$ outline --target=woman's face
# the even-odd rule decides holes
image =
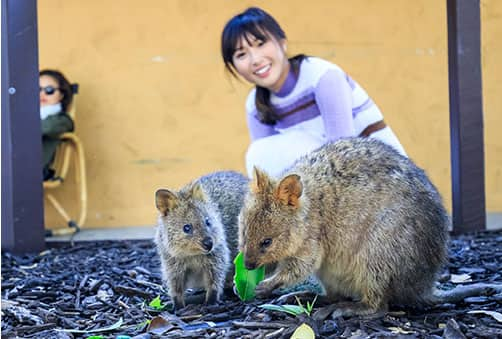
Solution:
[[[232,61],[237,72],[246,80],[254,84],[268,89],[274,92],[278,92],[282,86],[286,78],[289,71],[289,62],[286,53],[286,40],[278,41],[270,35],[266,42],[258,39],[252,35],[248,35],[248,40],[243,36],[240,40],[234,53]]]
[[[59,90],[59,86],[57,80],[52,77],[48,75],[43,75],[39,77],[40,93],[40,106],[54,105],[62,101],[63,96],[62,92]]]

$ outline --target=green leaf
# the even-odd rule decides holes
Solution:
[[[304,308],[300,306],[294,305],[280,305],[268,304],[264,304],[259,306],[260,308],[264,308],[264,309],[282,312],[288,313],[295,316],[304,313]]]
[[[292,314],[298,315],[306,312],[305,308],[303,306],[284,304],[286,305],[282,305],[282,306],[285,310],[290,312]]]
[[[311,303],[307,301],[307,305],[306,309],[297,296],[296,298],[298,305],[294,305],[286,304],[282,305],[266,304],[261,305],[258,307],[270,310],[283,312],[291,314],[297,316],[304,313],[310,316],[314,305],[317,298],[317,294]]]
[[[150,307],[156,310],[163,310],[165,306],[166,305],[163,305],[161,301],[160,296],[158,296],[152,300],[149,304]]]
[[[105,338],[101,335],[93,335],[86,338],[87,339],[103,339]]]
[[[254,270],[248,270],[245,268],[243,255],[240,251],[234,260],[235,269],[234,282],[238,294],[241,300],[248,301],[254,299],[255,295],[255,288],[259,282],[263,280],[265,276],[265,270],[263,266],[258,268]]]

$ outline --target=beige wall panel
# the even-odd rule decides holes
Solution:
[[[88,175],[89,207],[86,227],[148,225],[155,224],[154,191],[160,187],[177,188],[202,174],[221,169],[244,170],[243,158],[249,140],[244,117],[244,101],[250,86],[229,77],[224,71],[220,55],[220,34],[224,24],[232,15],[251,5],[261,6],[277,18],[288,35],[290,54],[302,52],[331,60],[346,70],[366,89],[380,108],[412,158],[427,171],[442,193],[448,207],[451,203],[450,180],[446,14],[445,2],[433,0],[413,1],[391,0],[313,1],[308,4],[298,0],[283,1],[165,0],[138,1],[134,0],[44,0],[38,2],[40,66],[62,69],[72,81],[80,83],[77,130],[86,148]],[[500,59],[501,2],[483,0],[483,54],[487,156],[487,206],[489,210],[502,211],[502,144],[496,136],[496,122],[500,123],[500,66],[494,61]],[[75,199],[70,184],[57,194],[75,209]],[[60,218],[48,206],[45,221],[51,227],[61,227]]]
[[[500,131],[502,124],[502,45],[501,41],[502,33],[502,1],[494,0],[486,1],[481,1],[482,19],[482,51],[483,81],[484,118],[485,134],[486,202],[488,211],[502,212],[502,136]]]

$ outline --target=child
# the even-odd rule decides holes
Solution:
[[[275,19],[260,8],[252,7],[230,19],[224,28],[221,39],[221,48],[223,60],[227,69],[234,75],[238,74],[257,87],[249,93],[246,104],[248,126],[251,138],[251,142],[246,155],[246,168],[250,177],[254,165],[273,175],[278,175],[300,157],[328,142],[351,136],[370,137],[376,138],[392,146],[405,156],[404,149],[390,127],[384,123],[382,113],[360,85],[356,82],[338,66],[322,59],[301,54],[288,59],[286,54],[287,46],[286,35]]]
[[[54,175],[54,170],[50,167],[54,158],[57,147],[60,142],[59,136],[64,133],[73,131],[74,127],[73,121],[67,113],[68,108],[72,101],[73,95],[70,83],[61,72],[54,70],[44,70],[40,72],[39,82],[40,86],[40,111],[42,130],[43,160],[43,174],[44,180],[50,180]]]

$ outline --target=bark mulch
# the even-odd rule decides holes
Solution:
[[[1,284],[2,304],[2,338],[169,338],[288,338],[299,325],[306,322],[313,328],[318,338],[502,338],[502,319],[497,319],[497,312],[502,314],[502,293],[468,298],[457,304],[443,304],[424,310],[393,309],[385,316],[373,319],[357,317],[333,319],[329,314],[329,305],[317,300],[310,316],[304,315],[296,316],[257,307],[264,303],[285,304],[298,304],[293,296],[242,303],[229,290],[223,303],[208,306],[190,304],[176,315],[168,311],[171,304],[161,284],[159,261],[152,242],[146,241],[120,241],[90,242],[60,245],[36,255],[17,256],[9,253],[2,253],[2,280]],[[452,238],[450,245],[450,260],[440,280],[442,287],[449,288],[456,284],[451,281],[465,278],[473,282],[502,283],[502,231],[463,235]],[[299,295],[304,305],[314,297],[310,295]],[[200,299],[201,294],[194,292],[190,300]],[[160,305],[151,302],[160,295]]]

